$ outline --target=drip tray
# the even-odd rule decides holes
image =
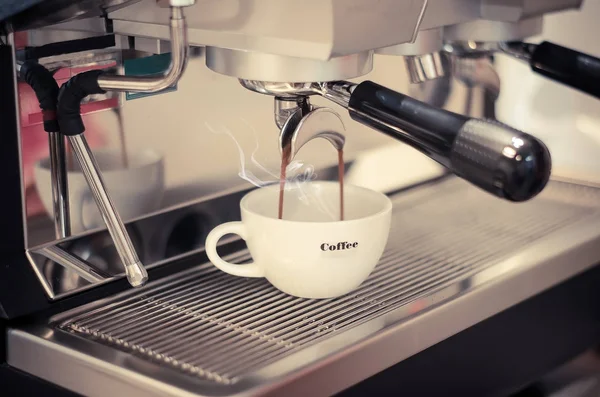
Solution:
[[[336,299],[312,300],[293,297],[280,292],[263,279],[245,279],[224,274],[208,263],[155,282],[140,290],[132,290],[55,317],[47,325],[11,331],[9,338],[9,364],[87,395],[106,395],[111,387],[120,395],[254,395],[272,391],[293,395],[332,394],[380,371],[464,329],[561,282],[592,266],[600,257],[600,190],[554,181],[537,199],[519,204],[500,201],[455,178],[394,196],[394,216],[387,250],[369,279],[354,292]],[[248,252],[237,252],[228,259],[242,264],[250,259]],[[98,389],[94,391],[80,378],[94,376]],[[64,363],[65,371],[52,370],[57,362]],[[47,368],[42,363],[47,355]]]

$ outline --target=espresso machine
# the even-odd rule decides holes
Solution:
[[[86,0],[0,1],[0,157],[4,204],[0,233],[0,384],[9,395],[164,396],[361,395],[373,394],[509,396],[599,342],[600,327],[600,187],[591,182],[553,174],[551,153],[542,140],[499,121],[494,110],[501,83],[493,62],[498,55],[528,64],[531,72],[589,96],[600,99],[600,54],[587,54],[553,43],[536,41],[547,15],[580,10],[583,0]],[[395,204],[388,246],[376,270],[356,291],[336,299],[314,300],[287,296],[262,279],[234,278],[217,270],[208,260],[203,247],[207,233],[220,223],[239,219],[239,199],[253,188],[230,169],[241,161],[243,179],[259,185],[244,168],[247,156],[215,146],[232,135],[226,127],[212,128],[207,121],[212,113],[222,112],[224,123],[248,117],[237,141],[263,129],[272,163],[278,164],[283,152],[298,160],[319,148],[319,158],[344,149],[348,182],[369,185],[374,177],[351,179],[364,173],[394,180],[415,169],[415,179],[382,188]],[[242,238],[223,238],[220,254],[237,264],[252,261]],[[377,153],[370,169],[363,160],[377,147],[395,146],[404,151],[385,163]],[[232,175],[236,183],[211,187],[202,167],[221,178]],[[338,170],[325,162],[318,166],[319,179],[336,179]],[[449,103],[458,83],[467,94],[458,109]],[[140,144],[160,147],[163,153],[136,150]],[[104,137],[102,130],[121,131]]]

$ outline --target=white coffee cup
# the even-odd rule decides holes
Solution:
[[[277,288],[291,295],[307,298],[332,298],[348,293],[359,286],[371,273],[384,251],[390,230],[392,203],[385,194],[352,185],[344,186],[345,212],[345,221],[339,221],[339,184],[335,182],[306,182],[298,185],[294,188],[285,192],[283,220],[278,219],[279,187],[275,185],[254,190],[243,197],[240,203],[241,211],[241,222],[230,222],[217,226],[208,234],[205,245],[208,257],[215,266],[229,274],[245,277],[264,277]],[[240,265],[228,263],[219,256],[216,249],[220,238],[227,234],[237,234],[245,240],[254,262]]]
[[[128,168],[124,167],[119,151],[106,149],[94,150],[94,154],[102,174],[104,182],[117,210],[124,221],[140,216],[158,209],[164,193],[164,166],[163,157],[151,148],[134,152],[128,155]],[[68,181],[71,227],[72,234],[105,226],[79,164],[74,158],[74,169],[68,171]],[[44,207],[48,214],[53,214],[50,162],[49,158],[45,158],[35,163],[34,174],[37,189]]]

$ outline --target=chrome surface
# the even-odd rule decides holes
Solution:
[[[80,277],[86,281],[95,283],[104,281],[110,277],[110,275],[90,266],[64,249],[55,246],[44,247],[43,251],[44,255],[49,259],[55,262],[63,264],[70,270],[76,273]]]
[[[276,394],[290,396],[331,395],[595,265],[600,257],[600,189],[553,181],[536,199],[519,205],[498,200],[455,178],[394,196],[394,220],[387,249],[370,278],[354,292],[332,300],[309,300],[288,296],[261,279],[246,279],[229,276],[207,263],[154,282],[142,290],[134,290],[63,313],[43,325],[11,330],[8,337],[8,364],[88,396],[112,394],[133,396],[250,395]],[[228,259],[240,263],[251,259],[246,251],[231,254]]]
[[[356,84],[348,82],[340,81],[341,82],[325,83],[320,84],[320,94],[325,98],[347,109],[349,103],[351,94],[356,86]]]
[[[302,82],[307,81],[328,81],[355,78],[369,73],[373,67],[373,51],[368,51],[342,56],[333,57],[327,60],[317,60],[306,58],[292,57],[267,53],[236,50],[209,46],[206,50],[206,66],[215,72],[225,75],[247,80],[280,81]]]
[[[55,132],[49,132],[49,143],[50,161],[52,192],[54,225],[56,238],[59,239],[69,236],[71,234],[70,225],[70,216],[66,160],[65,143],[65,139],[62,134]]]
[[[444,40],[448,42],[454,41],[475,42],[497,42],[521,40],[526,37],[535,36],[542,33],[543,25],[543,17],[538,16],[514,20],[490,20],[480,19],[445,27],[444,30]]]
[[[40,58],[39,63],[54,73],[63,68],[74,68],[97,67],[108,67],[112,64],[121,64],[123,56],[120,50],[109,49],[91,51],[57,55]],[[37,35],[29,34],[33,37],[29,40],[35,43],[40,43],[39,46],[51,43],[56,41],[43,41],[36,38],[42,34]],[[21,58],[25,59],[23,53],[20,53]],[[60,37],[57,41],[61,41],[64,37]]]
[[[291,155],[290,159],[293,159],[301,148],[313,139],[322,138],[329,141],[336,150],[343,150],[345,139],[344,133],[345,127],[339,115],[331,109],[327,108],[314,108],[306,113],[300,108],[290,116],[281,129],[279,140],[279,147],[281,152],[285,152],[289,150]]]
[[[447,42],[443,50],[449,55],[452,65],[452,75],[466,86],[466,99],[463,114],[473,117],[491,119],[495,119],[495,101],[499,98],[501,85],[499,76],[493,65],[493,54],[500,52],[520,60],[528,62],[529,52],[534,46],[525,43],[485,42],[459,42]]]
[[[492,57],[488,54],[483,52],[471,54],[467,56],[459,56],[451,55],[452,63],[452,76],[462,83],[466,86],[466,93],[465,104],[463,114],[470,117],[495,120],[496,116],[495,112],[496,106],[495,104],[500,95],[500,91],[501,87],[499,75],[496,71],[492,62]]]
[[[98,83],[101,88],[107,91],[157,92],[172,86],[178,82],[182,75],[187,65],[189,47],[188,46],[186,24],[182,8],[178,7],[171,7],[170,25],[171,53],[171,62],[166,72],[160,76],[129,76],[109,74],[103,74],[98,79]]]
[[[423,5],[422,3],[421,9],[417,17],[410,42],[413,43],[417,40],[422,23],[429,3],[428,0],[423,0]]]
[[[119,138],[119,146],[121,157],[121,161],[124,168],[129,168],[129,161],[127,147],[122,110],[120,106],[118,106],[112,109],[112,110],[115,115],[117,119],[117,126]]]
[[[535,44],[526,43],[518,41],[512,41],[508,42],[502,41],[490,41],[486,42],[472,41],[451,41],[444,44],[444,51],[461,58],[467,58],[471,57],[478,58],[491,56],[495,53],[500,52],[522,61],[529,62],[532,52],[537,48]]]
[[[84,1],[70,0],[47,0],[32,7],[28,7],[12,21],[13,28],[21,30],[51,25],[67,21],[96,17],[100,17],[118,9],[132,4],[141,0],[88,0]],[[9,6],[8,9],[14,8]]]
[[[452,70],[453,76],[468,86],[481,86],[495,98],[496,100],[500,94],[500,78],[494,67],[492,62],[488,56],[484,56],[476,57],[473,56],[469,57],[452,57]]]
[[[283,98],[294,99],[300,96],[320,95],[343,107],[348,107],[348,103],[356,84],[344,81],[292,83],[288,82],[272,82],[240,79],[240,84],[244,87],[252,91],[259,93]]]
[[[500,42],[497,50],[514,58],[525,62],[530,63],[533,53],[536,49],[537,45],[529,43],[517,42],[512,42],[508,43]]]
[[[429,53],[429,54],[405,56],[406,65],[409,73],[411,83],[415,84],[443,77],[446,73],[442,59],[445,54],[438,52]]]
[[[56,31],[67,31],[69,35],[73,35],[76,32],[83,32],[90,35],[99,34],[105,34],[110,33],[110,26],[107,26],[107,22],[105,19],[97,18],[88,18],[86,19],[77,19],[51,25],[43,28],[31,30],[29,32],[29,39],[36,45],[40,45],[37,39],[45,40],[40,36],[39,32],[45,32],[48,36],[53,37]]]
[[[495,52],[499,51],[499,42],[493,41],[489,42],[467,41],[450,41],[445,43],[444,47],[444,51],[457,57],[463,58],[468,57],[478,57],[491,56]]]
[[[18,82],[20,67],[17,58],[15,48],[15,37],[14,33],[8,33],[6,36],[7,44],[12,47],[11,56],[11,63],[16,65],[10,77],[14,82],[14,98],[19,98],[19,93]],[[23,194],[21,196],[21,205],[23,209],[26,209],[25,192],[26,188],[23,176],[23,169],[19,170],[21,175],[20,182],[20,189]],[[18,150],[19,164],[23,164],[23,159],[24,155],[23,148],[23,143],[20,135],[17,140],[18,146]],[[22,123],[19,112],[21,112],[17,106],[17,112],[15,115],[15,120],[18,131],[21,131]],[[25,227],[23,233],[23,238],[25,245],[29,244],[29,237]],[[22,224],[27,226],[27,216],[26,211],[22,211]]]
[[[306,112],[310,111],[311,107],[308,97],[304,96],[291,97],[293,98],[285,97],[274,97],[274,114],[275,122],[278,128],[282,129],[287,120],[289,119],[292,114],[299,110]]]
[[[86,180],[98,208],[106,225],[121,259],[129,282],[134,287],[138,287],[143,285],[147,280],[147,273],[140,261],[126,229],[107,191],[104,183],[97,163],[91,151],[83,134],[68,137]]]
[[[312,82],[303,82],[299,83],[289,82],[275,82],[243,79],[239,79],[240,84],[245,88],[252,91],[263,94],[286,98],[295,98],[298,96],[305,96],[318,94],[320,91],[319,84]]]
[[[440,51],[444,47],[443,36],[443,29],[439,28],[435,28],[435,29],[421,30],[412,42],[378,49],[375,52],[376,54],[383,55],[406,56],[417,55],[422,55]]]
[[[217,225],[239,219],[239,201],[249,190],[251,186],[238,184],[236,187],[198,199],[193,195],[185,202],[130,221],[126,226],[127,231],[139,257],[147,269],[167,264],[172,260],[196,254],[203,249],[207,233]],[[27,253],[31,266],[38,276],[49,299],[56,300],[99,285],[104,282],[125,276],[124,267],[109,232],[105,230],[96,230],[61,240],[47,243],[30,248]],[[320,180],[338,180],[338,170],[337,165],[316,170]],[[90,281],[89,274],[101,279]],[[232,241],[232,237],[224,240]],[[349,161],[348,167],[353,163]]]
[[[526,1],[506,0],[446,0],[440,1],[406,0],[402,1],[388,0],[377,1],[367,0],[340,1],[330,0],[298,2],[294,0],[246,0],[228,2],[204,1],[191,8],[188,15],[190,43],[194,45],[325,61],[337,57],[413,42],[423,30],[451,28],[457,30],[456,26],[480,20],[501,21],[496,33],[491,29],[471,29],[468,40],[481,40],[485,37],[501,37],[511,30],[521,34],[519,39],[535,33],[508,27],[521,21],[563,10],[580,7],[582,0],[530,0]],[[167,39],[168,33],[165,28],[164,10],[154,6],[154,0],[148,0],[110,14],[116,34]],[[460,29],[465,36],[469,33],[468,28]]]

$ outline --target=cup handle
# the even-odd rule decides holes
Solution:
[[[242,222],[228,222],[215,227],[208,235],[206,239],[205,247],[208,258],[216,267],[225,272],[236,276],[245,277],[264,277],[265,275],[263,270],[259,265],[254,262],[239,265],[228,263],[219,256],[217,252],[217,247],[219,239],[227,234],[238,234],[242,239],[246,240],[246,228]]]

